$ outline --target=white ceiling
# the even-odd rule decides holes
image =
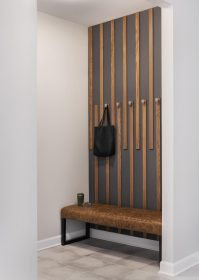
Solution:
[[[49,14],[81,24],[88,26],[98,24],[104,22],[130,14],[153,7],[158,6],[166,2],[163,0],[38,0],[38,10]]]

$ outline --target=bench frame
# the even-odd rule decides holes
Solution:
[[[85,222],[85,230],[86,228],[85,234],[86,235],[82,236],[68,240],[66,240],[66,220],[65,218],[61,218],[61,245],[63,246],[77,242],[90,238],[90,223]],[[162,238],[163,237],[159,236],[159,262],[161,262],[162,258]]]
[[[66,240],[66,220],[67,219],[63,218],[61,220],[61,245],[66,245],[80,241],[87,239],[91,238],[90,237],[90,224],[88,223],[85,224],[86,228],[86,232],[84,236],[82,236],[68,240]]]

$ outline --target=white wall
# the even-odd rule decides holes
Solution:
[[[56,236],[60,234],[60,209],[64,206],[76,202],[76,195],[79,191],[85,193],[85,200],[88,200],[88,92],[87,88],[88,72],[88,47],[87,28],[83,26],[45,14],[39,12],[38,17],[38,239],[42,240],[47,238]],[[82,225],[72,223],[67,231],[72,232],[80,229]]]
[[[163,8],[161,13],[162,15],[162,218],[163,222],[162,233],[163,242],[162,243],[162,257],[163,261],[167,261],[172,259],[173,253],[173,223],[174,201],[174,111],[173,74],[173,8]]]
[[[167,31],[170,32],[173,50],[169,47],[166,51],[170,53],[169,60],[166,64],[170,63],[173,80],[169,78],[169,85],[172,81],[172,88],[167,86],[168,92],[163,90],[163,94],[169,103],[163,105],[171,117],[166,117],[167,122],[164,119],[164,110],[163,113],[163,122],[165,121],[164,132],[169,141],[167,144],[163,134],[163,145],[169,144],[169,147],[163,146],[163,261],[161,264],[161,271],[170,274],[176,274],[199,262],[199,218],[198,220],[199,206],[198,200],[199,194],[199,189],[198,185],[199,179],[199,174],[198,170],[199,164],[199,151],[198,147],[199,139],[198,121],[199,117],[199,109],[198,111],[199,97],[198,69],[199,61],[199,39],[198,34],[199,18],[198,16],[199,2],[196,0],[187,1],[183,0],[173,0],[171,9],[165,13],[172,13],[173,29],[168,30],[172,23],[167,24]],[[165,157],[168,167],[170,157],[170,166],[168,169],[164,163]],[[170,104],[172,107],[165,107]],[[169,153],[166,154],[167,149]]]
[[[36,230],[37,226],[36,221],[36,1],[30,0],[11,1],[9,0],[0,0],[0,66],[0,279],[5,280],[36,280]]]
[[[174,104],[175,108],[174,113],[174,150],[175,174],[174,178],[175,190],[174,196],[175,202],[174,225],[174,261],[191,254],[199,250],[199,219],[198,215],[199,211],[199,205],[198,201],[199,195],[199,130],[198,122],[199,118],[199,81],[198,77],[199,59],[199,38],[198,34],[199,20],[198,14],[199,6],[199,1],[195,0],[187,1],[183,0],[175,0],[173,4],[174,6]]]

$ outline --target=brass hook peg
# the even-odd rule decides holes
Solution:
[[[160,97],[156,98],[155,97],[155,102],[158,103],[160,103],[160,99],[161,101]]]

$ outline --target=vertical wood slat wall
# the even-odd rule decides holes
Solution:
[[[90,188],[94,188],[94,201],[104,203],[112,203],[122,206],[139,207],[146,208],[151,207],[148,202],[151,187],[148,176],[151,169],[148,168],[151,160],[151,164],[155,165],[155,177],[156,195],[156,204],[152,208],[161,209],[161,105],[161,87],[155,92],[155,75],[156,60],[154,60],[156,55],[154,45],[154,13],[154,8],[145,12],[137,13],[129,20],[129,16],[117,20],[113,20],[109,23],[93,27],[89,27],[89,133],[89,147],[91,155],[94,141],[93,130],[98,124],[103,112],[104,104],[108,100],[111,116],[112,124],[116,126],[116,134],[117,152],[114,157],[105,159],[104,164],[100,158],[93,157],[94,169],[94,180],[90,182]],[[143,22],[147,20],[146,26],[148,34],[146,41],[148,40],[148,52],[146,66],[142,63],[141,59],[143,44]],[[104,91],[104,83],[108,81],[104,77],[104,59],[109,60],[110,67],[106,71],[110,71],[110,80],[108,85],[110,98],[106,96],[107,92],[107,85]],[[118,59],[121,59],[121,93],[118,94],[116,75],[116,71],[118,71]],[[142,75],[143,67],[147,67],[148,77],[145,82],[148,81],[148,91],[143,92],[142,86]],[[129,60],[129,55],[132,51],[129,48],[129,41],[131,39],[135,47],[133,53],[133,64]],[[124,202],[123,191],[126,187],[125,182],[129,183],[128,192],[129,201]],[[129,76],[129,63],[135,67],[134,76]],[[129,90],[129,84],[132,80],[135,85],[133,95]],[[103,52],[107,50],[107,33],[109,37],[109,57]],[[104,194],[99,199],[99,193],[103,191],[100,182],[104,182],[105,188],[103,187]],[[132,24],[132,37],[129,39],[129,22]],[[141,181],[137,181],[137,171],[141,169]],[[99,180],[100,172],[103,172],[105,180]],[[118,38],[120,37],[121,48],[118,48]],[[137,183],[142,183],[138,191]],[[121,57],[118,58],[118,53],[121,49]],[[129,168],[125,172],[126,164],[128,164]],[[123,165],[124,160],[129,161]],[[99,79],[99,83],[95,82]]]

